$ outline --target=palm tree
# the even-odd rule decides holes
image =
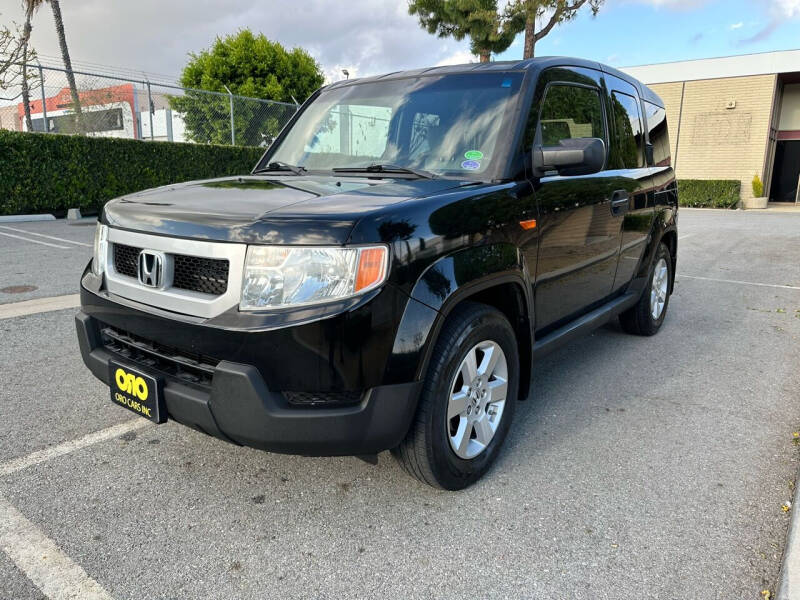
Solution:
[[[29,131],[33,130],[30,111],[29,88],[27,73],[28,49],[32,26],[32,19],[34,14],[44,2],[48,2],[52,9],[55,25],[71,95],[73,109],[78,116],[78,124],[81,125],[81,105],[69,54],[59,0],[23,0],[23,7],[25,11],[26,20],[23,31],[22,84],[22,95],[26,124]],[[45,123],[45,132],[47,127]]]
[[[22,93],[22,98],[26,125],[28,131],[33,131],[30,108],[30,94],[27,70],[27,65],[29,57],[29,44],[32,28],[32,19],[33,15],[45,0],[23,0],[23,7],[25,11],[25,22],[22,35],[22,77],[21,81]]]
[[[55,26],[59,41],[63,61],[72,98],[73,108],[78,115],[80,121],[81,110],[81,106],[67,45],[62,15],[61,13],[59,0],[47,0],[51,7],[55,23]]]

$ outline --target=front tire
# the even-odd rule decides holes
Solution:
[[[657,333],[663,323],[669,305],[673,265],[670,252],[666,245],[662,241],[658,247],[651,268],[647,284],[637,304],[620,315],[619,319],[622,327],[626,332],[637,335],[651,336]]]
[[[459,305],[447,319],[432,354],[414,421],[405,439],[392,452],[408,473],[431,486],[452,490],[463,489],[475,482],[488,470],[496,458],[510,427],[518,395],[519,375],[519,353],[513,328],[502,313],[489,306],[469,302]]]

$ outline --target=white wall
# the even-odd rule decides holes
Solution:
[[[800,71],[800,50],[791,50],[724,57],[627,67],[619,69],[646,84],[700,80],[795,72]]]
[[[780,115],[779,129],[783,131],[796,131],[800,130],[800,84],[786,84],[784,88],[781,110]]]
[[[152,115],[153,131],[153,136],[156,140],[163,141],[168,141],[167,117],[170,117],[172,121],[172,141],[177,142],[185,142],[185,124],[182,117],[179,113],[165,109],[156,109]],[[150,115],[147,111],[143,111],[140,115],[142,128],[142,139],[146,140],[150,140]]]

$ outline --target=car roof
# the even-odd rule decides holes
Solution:
[[[411,70],[399,71],[369,77],[343,80],[327,85],[326,89],[333,89],[361,83],[391,80],[423,76],[457,74],[464,73],[522,71],[540,71],[547,68],[561,66],[568,66],[589,68],[602,71],[626,81],[635,86],[643,99],[663,107],[664,103],[659,96],[633,77],[614,68],[595,61],[573,57],[555,56],[547,56],[523,60],[503,61],[496,61],[485,63],[473,63],[430,67]]]

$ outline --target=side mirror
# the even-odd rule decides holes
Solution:
[[[542,177],[549,171],[555,170],[561,175],[584,175],[599,172],[605,163],[606,150],[604,141],[599,138],[575,138],[561,140],[557,146],[534,146],[532,160],[533,174],[538,177]]]

